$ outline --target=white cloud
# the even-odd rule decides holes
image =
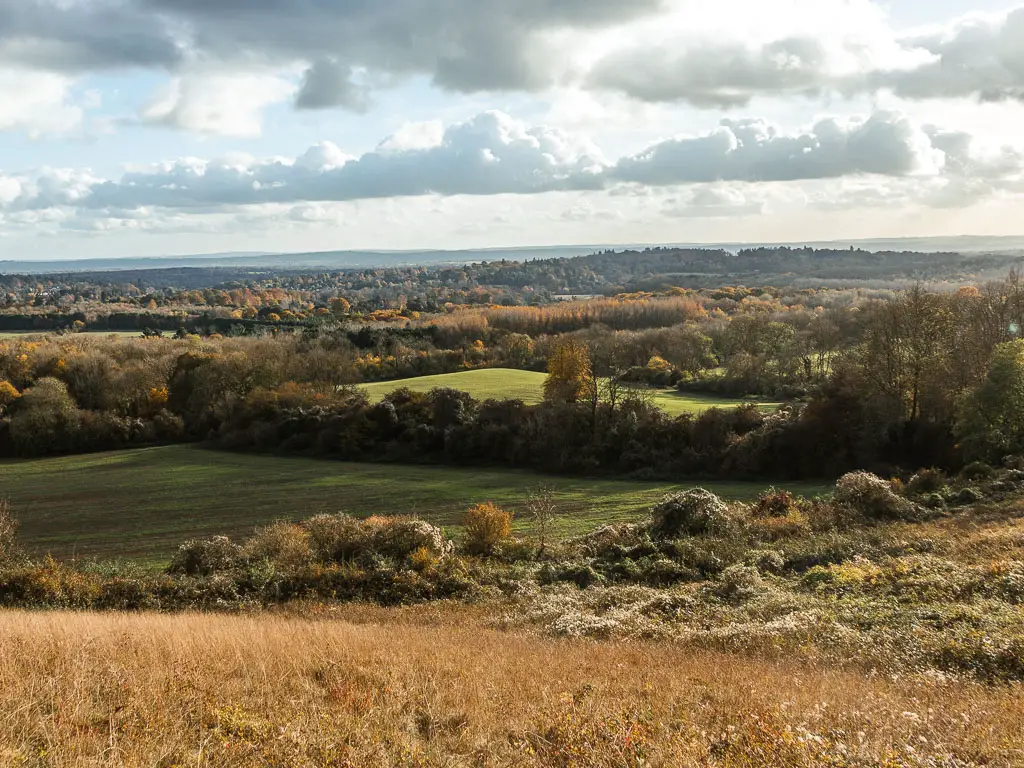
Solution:
[[[261,134],[263,109],[286,100],[294,93],[295,85],[275,75],[248,73],[233,74],[194,72],[173,79],[157,93],[139,114],[143,123],[177,128],[203,134],[243,137],[255,137]]]
[[[717,185],[715,186],[703,186],[692,191],[689,195],[682,199],[671,198],[666,201],[663,210],[664,215],[679,218],[735,218],[762,214],[765,205],[764,201],[752,199],[750,193],[736,187]]]
[[[548,127],[533,126],[498,112],[487,112],[445,129],[437,142],[434,128],[412,127],[382,143],[379,149],[354,159],[330,142],[321,142],[296,158],[256,158],[241,152],[215,159],[188,158],[129,169],[118,179],[100,179],[87,169],[44,169],[30,174],[8,175],[1,192],[7,211],[68,208],[125,212],[145,207],[203,214],[247,207],[277,205],[302,220],[329,208],[312,205],[382,198],[531,195],[563,191],[640,191],[687,186],[695,187],[675,209],[714,215],[752,212],[765,201],[742,187],[823,180],[860,180],[874,188],[890,180],[906,182],[907,188],[935,194],[938,179],[966,199],[1015,189],[1024,177],[1024,153],[1011,147],[986,147],[965,133],[920,127],[904,115],[883,111],[864,119],[821,119],[808,130],[786,133],[763,119],[727,120],[709,134],[660,141],[642,152],[611,162],[586,138]]]
[[[444,125],[438,120],[413,123],[406,122],[393,134],[386,139],[378,146],[378,150],[384,152],[398,152],[412,150],[421,150],[436,147],[442,144],[444,137]]]
[[[70,94],[71,80],[63,75],[20,69],[0,68],[0,130],[19,130],[34,136],[71,133],[81,125],[84,110],[72,103]]]

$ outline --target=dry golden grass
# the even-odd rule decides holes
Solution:
[[[6,766],[617,766],[1020,765],[1024,760],[1024,700],[1019,689],[921,680],[889,680],[684,651],[667,645],[558,641],[490,630],[480,610],[435,606],[394,611],[353,607],[323,616],[110,615],[12,612],[0,614],[0,763]]]

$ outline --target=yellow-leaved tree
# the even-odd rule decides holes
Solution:
[[[570,339],[557,345],[548,360],[548,376],[544,385],[544,396],[546,400],[558,402],[576,402],[587,396],[588,390],[592,385],[592,370],[589,351],[583,343]]]

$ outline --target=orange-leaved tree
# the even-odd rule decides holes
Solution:
[[[557,345],[548,360],[548,376],[544,385],[544,396],[546,400],[558,402],[577,402],[585,396],[592,381],[592,368],[589,352],[584,343],[571,339]]]

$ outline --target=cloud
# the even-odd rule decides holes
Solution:
[[[1024,101],[1024,8],[997,15],[976,15],[909,36],[895,31],[880,4],[871,0],[780,0],[776,3],[730,0],[712,4],[691,0],[209,0],[0,0],[0,66],[63,79],[98,72],[147,70],[171,77],[168,87],[143,109],[142,123],[205,133],[250,136],[258,134],[262,108],[287,99],[299,110],[340,108],[363,113],[371,107],[374,91],[418,76],[441,89],[461,93],[504,91],[587,93],[600,105],[611,94],[648,103],[684,103],[702,108],[733,109],[750,105],[758,98],[824,98],[891,92],[906,100],[970,97],[990,101]],[[9,127],[23,128],[22,122],[7,120]],[[0,111],[25,108],[7,103]]]
[[[83,110],[72,103],[70,93],[71,81],[64,76],[52,73],[0,68],[0,130],[22,130],[33,136],[69,133],[80,126],[83,116]]]
[[[706,136],[666,140],[638,155],[620,160],[610,174],[614,179],[653,186],[720,181],[785,181],[839,177],[857,174],[874,174],[895,176],[938,172],[944,161],[943,153],[933,146],[927,134],[905,117],[894,113],[880,112],[865,120],[844,123],[834,119],[822,120],[807,133],[785,136],[764,120],[723,120],[719,129]]]
[[[355,112],[366,112],[370,103],[368,89],[353,82],[353,68],[330,59],[321,59],[314,63],[304,74],[302,84],[295,100],[295,106],[299,109],[320,109],[343,107]]]
[[[415,123],[405,123],[397,131],[382,142],[378,147],[378,151],[389,152],[396,152],[419,149],[426,149],[438,146],[444,141],[444,127],[440,120]]]
[[[756,98],[848,96],[889,91],[906,100],[973,98],[983,101],[1024,100],[1024,8],[989,16],[971,15],[925,33],[906,36],[862,13],[863,3],[821,3],[835,18],[817,17],[818,28],[800,30],[799,13],[791,20],[795,30],[764,39],[757,33],[738,35],[725,26],[716,34],[695,34],[682,23],[673,28],[675,32],[656,43],[641,39],[623,44],[597,60],[584,78],[590,88],[621,93],[642,101],[661,103],[686,103],[703,108],[729,108],[745,106]]]
[[[681,200],[673,198],[666,201],[663,211],[664,215],[677,218],[724,218],[759,215],[763,212],[764,201],[750,199],[748,195],[739,189],[717,186],[705,186],[691,192],[687,197]]]
[[[922,53],[924,61],[916,67],[875,71],[867,74],[859,86],[861,90],[890,89],[898,96],[908,99],[927,99],[973,97],[986,101],[1024,100],[1024,8],[1018,8],[1004,15],[995,17],[973,17],[957,22],[942,30],[900,40],[904,48]]]
[[[687,102],[698,107],[723,108],[746,106],[755,97],[766,94],[815,96],[830,85],[827,68],[828,54],[821,42],[808,38],[789,38],[753,48],[740,43],[718,43],[702,41],[684,48],[638,49],[618,53],[603,60],[590,72],[587,81],[591,87],[618,91],[643,101],[654,102]]]
[[[604,165],[599,152],[586,142],[554,129],[530,126],[499,112],[484,112],[469,121],[448,127],[438,145],[419,148],[386,148],[349,160],[335,145],[325,141],[294,161],[233,159],[217,161],[185,159],[127,173],[118,181],[97,182],[75,203],[92,208],[130,208],[149,205],[168,208],[201,209],[232,206],[309,201],[341,201],[435,194],[452,195],[534,194],[548,191],[600,187]],[[49,184],[39,184],[37,192],[21,202],[24,207],[45,207],[70,204],[64,190]]]
[[[335,143],[321,142],[295,158],[258,159],[242,154],[215,160],[190,158],[127,170],[119,179],[99,179],[87,170],[43,170],[32,174],[8,175],[0,187],[0,210],[15,212],[60,208],[87,211],[177,210],[181,215],[221,213],[243,207],[278,206],[296,222],[322,219],[332,203],[414,197],[537,195],[553,192],[618,191],[692,187],[670,206],[673,215],[710,217],[759,213],[765,196],[751,191],[762,185],[829,180],[861,180],[863,189],[878,187],[884,179],[932,194],[944,184],[963,196],[989,195],[1019,185],[1024,177],[1024,156],[1016,149],[981,147],[968,134],[918,127],[903,115],[883,111],[861,120],[823,119],[806,132],[784,133],[763,119],[724,120],[719,128],[703,136],[670,139],[612,163],[587,139],[544,126],[533,126],[493,110],[441,131],[435,124],[405,126],[361,158],[347,156]]]
[[[664,0],[474,0],[390,0],[384,3],[373,0],[133,0],[0,0],[0,58],[42,68],[73,72],[142,67],[172,70],[188,60],[262,64],[308,62],[313,83],[305,98],[315,103],[328,97],[317,81],[357,65],[396,74],[426,74],[444,88],[460,91],[533,88],[550,82],[560,54],[545,44],[545,34],[562,29],[587,29],[607,27],[652,13]]]
[[[179,41],[175,37],[175,25],[167,18],[155,15],[139,3],[105,0],[0,0],[0,60],[40,69],[66,73],[76,73],[132,68],[170,68],[181,62],[184,54]]]
[[[238,74],[204,73],[194,72],[173,79],[154,96],[148,105],[141,110],[140,119],[145,124],[177,128],[199,133],[240,137],[255,137],[261,134],[263,110],[270,105],[284,101],[290,97],[294,89],[290,83],[273,75],[244,73]]]

